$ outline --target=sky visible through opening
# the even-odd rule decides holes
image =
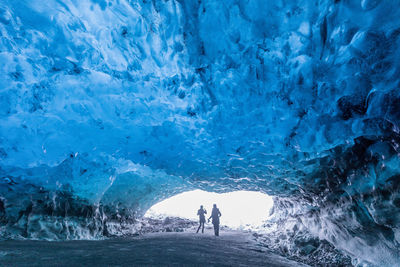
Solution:
[[[146,212],[145,217],[159,217],[170,216],[198,220],[197,211],[202,204],[207,211],[207,218],[210,216],[213,204],[215,203],[222,213],[221,220],[221,224],[234,228],[246,227],[248,225],[255,227],[260,226],[266,220],[273,205],[273,201],[271,196],[259,192],[249,191],[238,191],[221,194],[197,190],[181,193],[158,203],[153,206]]]

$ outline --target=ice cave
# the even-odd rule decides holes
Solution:
[[[0,265],[38,265],[145,266],[174,264],[192,266],[400,266],[400,0],[0,0]],[[262,225],[240,232],[221,228],[221,236],[196,235],[193,229],[198,223],[178,217],[162,221],[142,216],[154,205],[173,196],[194,190],[221,194],[237,191],[252,191],[272,196],[273,205]],[[209,255],[200,262],[195,262],[200,244],[205,244],[201,253]],[[206,254],[220,248],[227,250],[220,255]],[[160,250],[167,243],[176,247]]]

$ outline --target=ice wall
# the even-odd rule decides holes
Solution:
[[[192,126],[186,124],[187,108],[197,97],[188,85],[184,92],[176,82],[186,78],[185,49],[183,45],[180,10],[175,2],[157,4],[141,2],[115,1],[4,1],[0,4],[1,24],[0,58],[1,62],[0,123],[0,147],[2,184],[0,188],[8,224],[18,225],[17,235],[29,235],[26,226],[30,213],[44,213],[49,216],[65,216],[92,217],[94,213],[84,214],[79,206],[85,204],[96,210],[101,206],[108,205],[112,216],[129,217],[136,212],[141,213],[155,201],[182,190],[188,186],[181,176],[166,172],[163,167],[174,160],[174,155],[185,143],[174,145],[171,141],[190,131]],[[54,212],[66,200],[48,197],[44,201],[49,208],[45,211],[41,209],[43,198],[41,192],[46,195],[53,191],[57,195],[67,193],[77,203],[77,212],[61,207],[62,212]],[[196,80],[187,80],[196,92]],[[21,217],[21,209],[26,216]]]
[[[399,180],[399,120],[400,116],[399,65],[400,2],[396,0],[244,1],[199,1],[57,0],[37,1],[5,0],[0,3],[0,101],[0,187],[3,230],[11,236],[40,236],[36,227],[28,231],[27,227],[34,214],[39,222],[45,216],[62,221],[73,216],[101,225],[94,232],[103,234],[105,221],[130,221],[158,200],[193,187],[220,192],[236,189],[259,190],[300,203],[298,218],[311,234],[327,241],[361,261],[378,264],[383,260],[389,265],[399,261],[400,223]],[[67,226],[60,226],[59,236],[63,237]],[[94,212],[85,213],[80,206],[85,206]]]

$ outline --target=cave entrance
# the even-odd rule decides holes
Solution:
[[[199,190],[195,190],[179,194],[164,200],[154,205],[146,212],[145,217],[152,218],[176,217],[194,220],[198,221],[197,211],[202,204],[207,211],[209,216],[211,212],[213,203],[216,203],[222,214],[221,220],[221,224],[234,229],[251,229],[261,226],[268,217],[273,204],[272,197],[264,193],[251,191],[237,191],[226,193],[216,193]]]

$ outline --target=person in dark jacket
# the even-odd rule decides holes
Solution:
[[[217,207],[214,203],[211,215],[208,220],[209,221],[212,217],[212,222],[214,226],[214,230],[215,236],[219,236],[219,229],[220,221],[219,217],[221,216],[221,213]]]
[[[202,233],[204,233],[204,225],[206,220],[205,219],[205,214],[207,214],[207,212],[204,208],[203,210],[203,205],[201,205],[199,211],[198,209],[197,215],[199,216],[199,220],[200,224],[198,228],[196,233],[198,233],[201,227],[202,227]]]

